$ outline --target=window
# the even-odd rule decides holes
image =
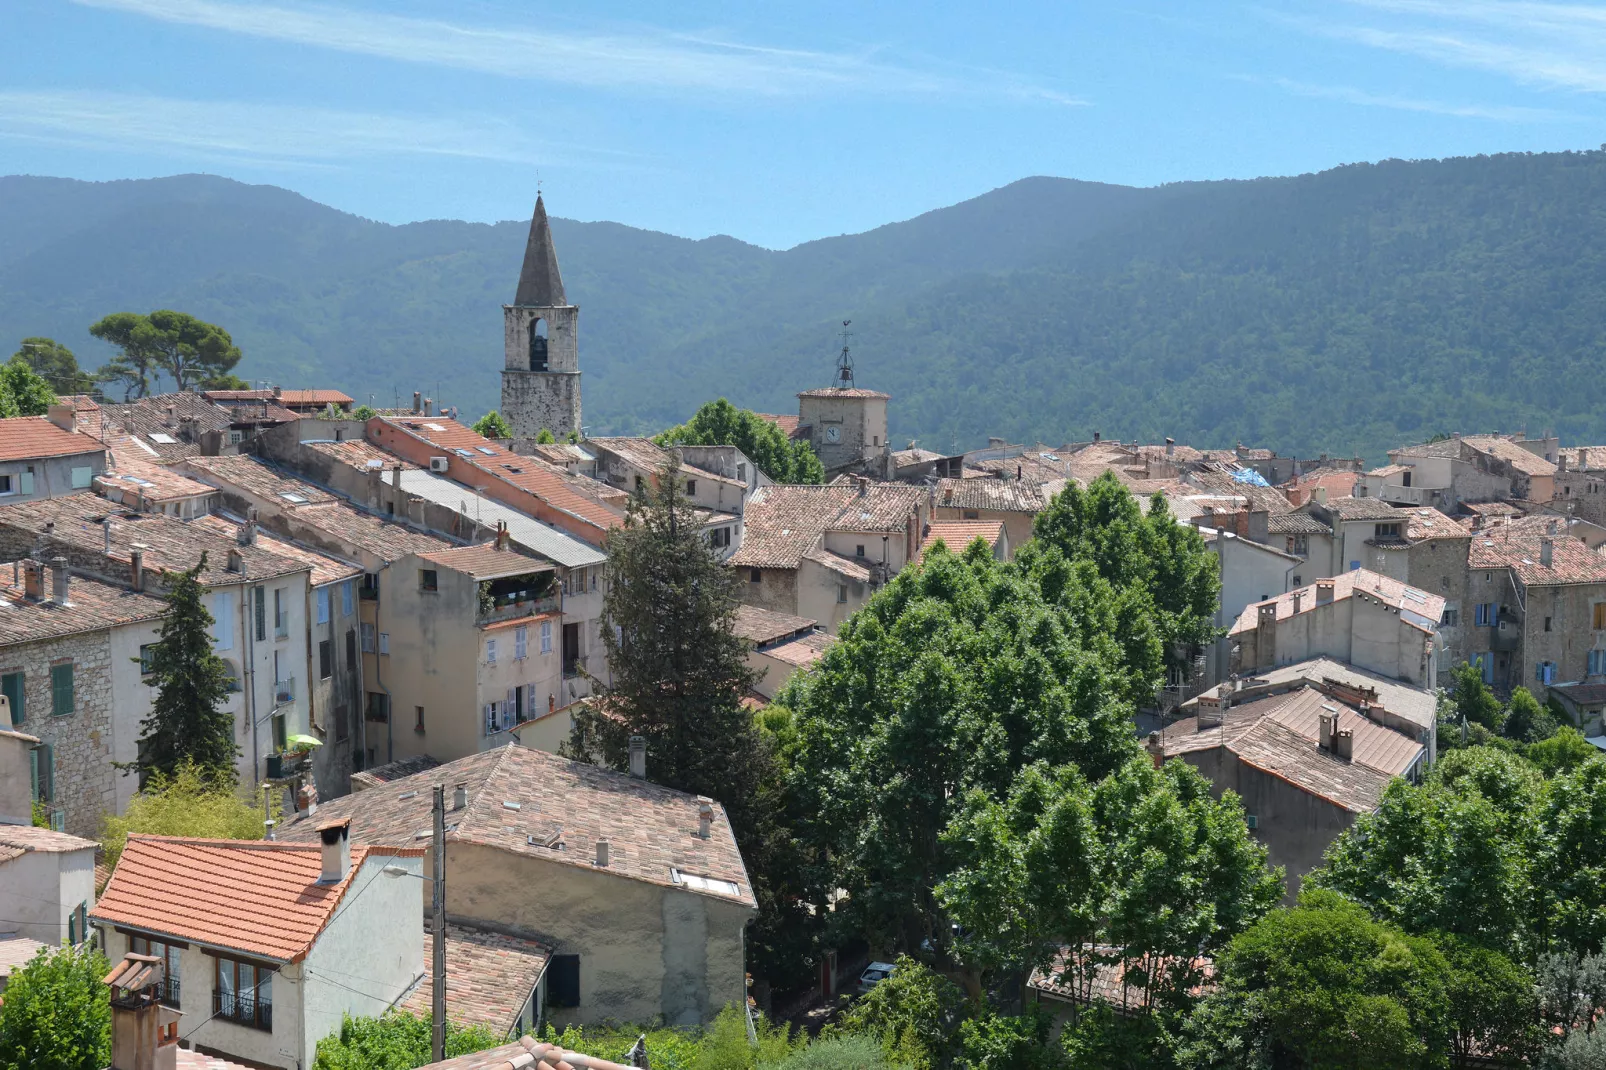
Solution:
[[[426,732],[425,723],[425,707],[421,706],[415,706],[415,722],[414,731],[421,734]]]
[[[967,510],[962,510],[962,518],[966,520],[979,520],[979,511],[966,509]]]
[[[388,633],[382,632],[378,634],[378,654],[388,656],[389,652],[389,638]]]
[[[353,606],[354,590],[352,581],[348,580],[342,583],[340,588],[341,592],[341,602],[342,614],[348,616],[352,614],[353,610]]]
[[[747,479],[746,464],[739,462],[736,466],[736,476],[737,480],[745,483]]]
[[[215,649],[220,650],[232,650],[233,640],[232,627],[234,618],[233,611],[233,592],[214,592],[213,597],[212,611],[214,619],[214,629],[213,634]]]
[[[51,669],[52,711],[54,716],[66,716],[73,713],[75,706],[74,683],[74,667],[71,661],[63,664],[53,665]]]
[[[865,544],[856,544],[855,551],[855,556],[859,558],[863,558],[866,556],[865,551]]]
[[[693,478],[686,481],[686,494],[689,496],[695,495],[696,491],[696,482]]]
[[[130,950],[135,953],[154,956],[162,961],[164,968],[164,979],[159,994],[160,1002],[175,1009],[180,1009],[180,950],[184,945],[170,944],[140,936],[130,936]]]
[[[419,589],[422,591],[433,592],[438,590],[438,577],[437,570],[431,569],[421,569],[419,572]]]
[[[1549,615],[1543,618],[1543,632],[1552,632],[1552,619]]]
[[[354,629],[348,628],[345,634],[346,666],[348,671],[355,671],[357,667],[356,633]]]
[[[511,718],[511,712],[504,702],[491,701],[484,706],[486,735],[493,735],[500,731],[505,731],[512,727]]]
[[[14,493],[13,483],[13,479],[11,475],[0,475],[0,494],[8,495]]]
[[[490,639],[486,641],[486,661],[490,664],[495,664],[497,659],[497,644],[495,639]]]
[[[328,679],[332,676],[333,668],[333,655],[332,640],[325,639],[320,641],[318,647],[318,655],[320,679]]]
[[[362,622],[360,626],[361,648],[364,653],[373,653],[375,649],[375,627],[372,623]]]
[[[544,655],[549,655],[552,651],[552,626],[550,621],[542,621],[540,628],[540,652]]]
[[[728,526],[712,530],[709,534],[709,543],[714,549],[728,548],[731,543],[731,530]]]
[[[1553,681],[1556,667],[1555,663],[1546,661],[1536,664],[1536,680],[1543,684],[1548,685]]]
[[[1594,630],[1606,630],[1606,602],[1595,603],[1592,607],[1592,615],[1593,617],[1592,626]]]
[[[42,743],[30,748],[30,780],[32,800],[49,804],[54,801],[54,775],[53,746]]]
[[[547,973],[547,1006],[557,1008],[571,1008],[580,1006],[580,960],[578,955],[571,954],[551,955]]]
[[[528,655],[527,644],[527,627],[520,626],[515,629],[515,660],[524,660]]]
[[[272,1032],[272,968],[249,962],[217,957],[215,961],[213,1016],[265,1031]]]
[[[750,583],[762,583],[762,571],[757,568],[750,569]]]
[[[324,624],[329,622],[331,605],[330,590],[326,587],[317,589],[317,623]]]
[[[80,466],[71,468],[71,487],[76,488],[87,488],[91,486],[93,475],[93,469],[88,466]]]
[[[1449,607],[1446,607],[1441,617],[1441,627],[1458,627],[1458,609]]]
[[[10,710],[10,725],[19,727],[25,723],[24,686],[24,674],[20,672],[12,672],[0,675],[0,694],[7,699]]]
[[[157,644],[142,644],[139,648],[139,655],[140,671],[142,675],[148,675],[154,671],[154,660]]]
[[[389,695],[379,692],[367,692],[366,719],[383,723],[388,721],[389,709]]]
[[[254,604],[254,618],[255,640],[260,641],[266,641],[266,635],[265,598],[266,594],[265,588],[258,587],[253,590]]]
[[[1258,819],[1257,815],[1251,814],[1246,814],[1245,819],[1247,828],[1252,831],[1258,829]]]
[[[1498,603],[1479,603],[1475,605],[1475,617],[1474,624],[1478,627],[1496,627],[1498,623]]]
[[[288,723],[285,715],[276,713],[270,717],[270,727],[272,740],[275,750],[283,752],[287,745],[287,737]]]
[[[1587,655],[1587,674],[1593,676],[1606,674],[1606,650],[1590,650]]]
[[[362,579],[362,583],[358,596],[363,600],[377,601],[379,591],[379,580],[377,574],[365,573]]]
[[[635,489],[641,489],[644,485],[644,477],[640,474],[636,474],[634,479]]]
[[[529,327],[529,366],[531,371],[546,371],[548,367],[548,328],[544,318],[537,318]]]
[[[286,638],[288,634],[288,601],[285,588],[275,588],[274,593],[274,625],[276,638]]]
[[[838,584],[837,597],[836,601],[840,604],[848,602],[848,588],[846,584]]]
[[[1295,589],[1302,586],[1302,577],[1296,574],[1292,578],[1291,585],[1291,589]]]
[[[671,877],[673,883],[681,886],[735,897],[740,894],[739,886],[733,882],[697,874],[688,873],[672,868]]]

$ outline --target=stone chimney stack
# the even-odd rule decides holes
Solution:
[[[1333,735],[1333,751],[1335,756],[1345,761],[1353,761],[1353,729],[1336,728],[1337,720],[1335,716],[1335,727]]]
[[[420,391],[414,391],[413,398],[412,412],[419,415],[422,411],[422,396]]]
[[[59,556],[51,560],[52,578],[52,600],[58,605],[64,606],[69,604],[70,587],[70,574],[66,558]]]
[[[1158,769],[1163,765],[1165,759],[1162,733],[1158,731],[1150,731],[1145,746],[1154,767]]]
[[[644,736],[638,735],[632,735],[629,739],[629,774],[632,778],[645,779],[646,775],[646,741]]]
[[[455,785],[453,795],[453,810],[460,810],[466,807],[467,803],[467,794],[466,783],[459,783]]]
[[[433,410],[433,399],[426,397],[423,401],[423,415],[428,416],[434,415]]]
[[[401,463],[397,463],[392,466],[392,478],[391,485],[393,489],[399,490],[401,486],[401,478],[403,469]]]
[[[1317,503],[1324,505],[1327,503],[1327,490],[1325,486],[1319,485],[1314,488],[1312,496]]]
[[[1174,459],[1175,447],[1175,440],[1171,437],[1165,437],[1166,456],[1168,460]]]
[[[68,432],[77,432],[77,416],[75,407],[69,403],[50,405],[47,411],[47,419],[56,426]]]
[[[253,508],[248,510],[246,518],[238,530],[237,541],[240,546],[251,546],[255,544],[257,520],[257,511]]]
[[[136,543],[131,546],[130,555],[130,585],[132,590],[138,592],[143,591],[144,587],[143,580],[143,563],[144,553],[147,548],[145,544]]]
[[[26,598],[36,601],[43,599],[43,566],[39,562],[29,559],[22,562],[23,571],[24,593]]]
[[[318,883],[324,885],[337,884],[344,880],[349,872],[351,863],[349,834],[351,819],[346,818],[318,825],[318,830],[322,844],[322,869]]]
[[[1316,584],[1316,603],[1318,606],[1327,604],[1333,601],[1334,591],[1334,586],[1332,580],[1319,580]]]
[[[1294,615],[1298,615],[1302,611],[1303,594],[1303,590],[1295,590],[1292,594],[1292,606]]]
[[[1333,749],[1333,737],[1337,718],[1336,714],[1323,711],[1319,716],[1319,749],[1329,751]]]
[[[1093,433],[1092,441],[1095,443],[1101,442],[1101,432],[1096,429]]]
[[[161,1005],[160,996],[165,976],[161,960],[153,956],[130,953],[121,960],[103,980],[110,990],[112,1048],[110,1070],[175,1070],[179,1045],[178,1024],[182,1012]]]
[[[599,837],[596,841],[595,845],[596,855],[596,865],[599,867],[608,867],[610,859],[610,840],[606,837]]]
[[[705,796],[698,796],[697,800],[699,824],[698,836],[706,841],[711,838],[711,829],[713,818],[713,800]]]
[[[1554,540],[1551,536],[1543,536],[1540,540],[1540,563],[1543,567],[1548,568],[1552,567]]]

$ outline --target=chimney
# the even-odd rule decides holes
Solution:
[[[636,779],[646,779],[646,741],[643,735],[632,735],[629,739],[629,775]]]
[[[401,463],[396,463],[392,468],[392,487],[399,490],[401,485],[401,478],[403,469]]]
[[[1461,432],[1456,431],[1452,433],[1452,440],[1459,442],[1462,437]]]
[[[596,841],[596,865],[599,867],[608,867],[610,859],[610,840],[606,837],[599,837]]]
[[[1303,590],[1295,590],[1292,594],[1293,614],[1298,615],[1302,610]]]
[[[232,548],[228,551],[226,571],[233,573],[239,573],[243,574],[245,570],[243,557],[238,548]]]
[[[1323,505],[1327,504],[1327,491],[1326,486],[1319,485],[1314,488],[1313,497],[1316,502]]]
[[[713,818],[713,800],[706,796],[698,796],[697,800],[699,824],[698,836],[706,841],[711,838],[711,829]]]
[[[237,535],[237,541],[240,546],[251,546],[255,543],[257,520],[256,521],[257,511],[253,508],[248,510],[246,518],[239,529]]]
[[[1316,580],[1316,604],[1320,606],[1324,606],[1333,600],[1333,580]]]
[[[351,819],[349,817],[320,824],[317,829],[322,843],[322,868],[318,884],[338,884],[345,879],[350,868],[350,848],[349,835]]]
[[[278,398],[282,397],[282,387],[279,385],[275,385],[272,392],[274,397]]]
[[[1021,481],[1023,477],[1023,466],[1017,464],[1016,480]]]
[[[1096,429],[1093,433],[1093,437],[1092,439],[1095,444],[1101,442],[1101,432]]]
[[[179,1046],[178,1023],[183,1013],[161,1004],[160,999],[165,973],[161,960],[154,956],[130,953],[117,963],[103,981],[110,989],[111,1027],[111,1070],[175,1070]]]
[[[433,399],[425,397],[423,401],[423,414],[427,416],[433,415]]]
[[[77,417],[75,407],[71,404],[55,404],[50,406],[47,411],[47,419],[56,426],[68,432],[77,432]]]
[[[1319,713],[1319,749],[1329,751],[1333,749],[1333,736],[1337,717],[1336,713],[1324,712]]]
[[[452,810],[460,810],[467,806],[467,796],[466,783],[457,783],[454,788]]]
[[[1338,717],[1334,717],[1335,726],[1333,736],[1333,751],[1335,756],[1345,761],[1353,761],[1353,729],[1341,729],[1336,727]]]
[[[1565,451],[1558,450],[1557,463],[1558,472],[1565,473],[1568,469],[1568,460]]]
[[[136,592],[143,591],[143,560],[147,545],[140,543],[136,543],[131,546],[130,555],[130,585],[132,590]]]
[[[1174,458],[1175,444],[1174,439],[1170,437],[1165,437],[1166,456],[1168,460]]]
[[[30,559],[23,561],[24,593],[29,600],[38,601],[43,599],[43,566],[38,562]]]
[[[863,476],[858,476],[856,479],[858,487],[858,494],[862,497],[867,495],[868,491],[868,478]]]
[[[1158,731],[1151,731],[1148,736],[1145,748],[1148,753],[1155,768],[1160,768],[1164,762],[1164,749],[1162,733]]]
[[[69,604],[70,575],[66,558],[59,556],[51,560],[52,574],[52,599],[56,604],[64,606]]]
[[[173,403],[165,406],[165,425],[169,427],[174,427],[176,423],[176,407]]]
[[[495,548],[500,551],[507,551],[509,544],[509,533],[506,522],[498,519],[495,540]]]
[[[108,517],[102,521],[103,531],[103,552],[109,555],[111,550],[112,540],[112,532],[113,524],[111,518]]]
[[[1554,539],[1548,536],[1545,536],[1540,538],[1540,565],[1547,568],[1552,568]]]
[[[1557,520],[1551,519],[1546,521],[1546,527],[1545,534],[1553,536],[1556,532],[1557,528]]]
[[[422,397],[421,392],[415,391],[413,395],[413,403],[412,410],[413,414],[420,414],[422,410]]]
[[[952,486],[948,487],[945,487],[943,493],[943,504],[946,506],[951,503],[953,491]]]

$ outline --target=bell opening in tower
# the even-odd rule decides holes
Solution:
[[[547,324],[545,318],[538,318],[530,325],[529,340],[529,365],[531,371],[546,371],[548,367],[548,349]]]

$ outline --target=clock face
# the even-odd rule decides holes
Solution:
[[[825,440],[829,443],[837,443],[840,439],[840,428],[833,426],[825,428]]]

